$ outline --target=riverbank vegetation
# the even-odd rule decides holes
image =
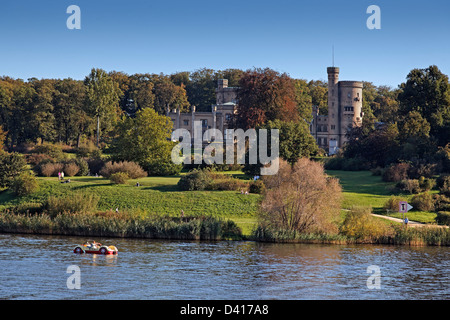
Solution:
[[[401,224],[370,216],[373,211],[382,212],[385,201],[390,199],[389,188],[390,184],[383,182],[379,176],[372,176],[370,171],[364,172],[324,171],[320,164],[305,159],[298,166],[293,173],[283,164],[279,176],[273,176],[271,181],[264,178],[260,181],[265,189],[262,193],[244,192],[237,190],[219,191],[214,188],[206,190],[182,191],[179,183],[185,174],[169,177],[144,177],[129,180],[124,184],[113,184],[105,177],[72,177],[70,183],[61,183],[57,177],[38,177],[39,189],[27,195],[17,197],[11,189],[0,192],[0,232],[11,232],[89,236],[128,237],[204,240],[237,239],[277,242],[334,243],[336,244],[355,243],[422,245],[449,245],[449,229],[433,225],[417,228],[405,227]],[[306,198],[296,198],[292,190],[306,188],[309,180],[317,188],[310,193],[313,202],[325,212],[314,224],[308,224],[312,217],[307,211],[288,211],[297,206],[307,207]],[[250,186],[255,182],[238,171],[214,172],[206,171],[209,182],[235,179]],[[323,192],[324,198],[313,198],[314,194],[321,196],[320,188],[339,180],[343,190],[331,184],[329,192]],[[412,220],[414,212],[435,223],[432,213],[412,211],[408,213]],[[285,192],[277,193],[278,184],[285,181],[292,184]],[[330,202],[328,209],[326,201],[341,198],[342,206],[336,205],[339,201]],[[312,179],[304,179],[304,174],[313,174]],[[283,218],[276,213],[290,213]],[[293,202],[283,202],[285,196]],[[269,210],[263,214],[261,209]]]

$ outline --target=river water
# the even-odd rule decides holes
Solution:
[[[200,242],[144,240],[140,239],[94,239],[104,244],[115,245],[119,250],[118,256],[107,256],[86,254],[78,255],[71,250],[86,239],[76,237],[39,236],[0,234],[0,299],[78,299],[203,300],[316,299],[450,299],[450,249],[446,247],[427,247],[348,245],[274,244],[240,241]],[[79,276],[79,289],[70,289],[68,284],[75,284],[74,276]],[[71,266],[79,267],[79,273],[73,273]]]

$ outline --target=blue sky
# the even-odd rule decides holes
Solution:
[[[403,81],[412,68],[425,68],[435,63],[445,74],[450,75],[450,0],[411,1],[401,0],[324,0],[320,1],[284,0],[233,0],[225,1],[203,0],[133,0],[125,1],[107,0],[63,0],[41,1],[3,0],[0,4],[0,74],[18,78],[67,78],[82,79],[95,67],[129,73],[171,73],[179,71],[191,71],[205,67],[213,69],[267,67],[287,73],[296,78],[326,80],[326,68],[332,64],[332,45],[335,49],[335,66],[341,67],[341,80],[362,80],[395,87]],[[81,8],[81,30],[70,30],[66,28],[67,7],[74,4]],[[374,4],[381,8],[381,30],[370,30],[366,27],[367,7]]]

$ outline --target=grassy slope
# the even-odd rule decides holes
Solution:
[[[387,212],[383,207],[385,203],[390,197],[389,187],[393,186],[395,184],[383,182],[380,176],[373,176],[370,171],[340,171],[328,170],[327,173],[331,176],[337,177],[339,179],[344,191],[344,198],[342,207],[345,209],[350,209],[353,205],[362,206],[372,206],[374,213],[387,215]],[[432,212],[414,211],[409,211],[407,215],[410,220],[426,223],[433,223],[436,216],[436,214]],[[398,213],[389,213],[388,215],[397,218],[402,218],[402,214],[397,212]],[[413,195],[401,195],[408,201],[411,199]]]
[[[118,208],[122,210],[137,208],[144,209],[151,214],[179,216],[182,209],[185,214],[194,216],[209,215],[235,220],[245,233],[249,234],[255,222],[255,214],[260,196],[255,194],[242,195],[238,192],[230,191],[200,191],[182,192],[177,190],[177,183],[180,177],[149,177],[136,180],[131,180],[125,185],[112,185],[108,179],[91,177],[73,177],[70,184],[60,184],[56,178],[39,178],[40,190],[32,195],[20,198],[15,197],[10,191],[0,192],[0,210],[21,204],[33,202],[44,203],[46,198],[51,195],[58,196],[68,195],[74,192],[93,193],[101,196],[98,205],[99,210],[108,210]],[[140,187],[134,186],[138,180]]]
[[[112,185],[107,179],[91,177],[73,177],[70,184],[60,184],[56,178],[39,178],[40,190],[34,194],[26,197],[18,198],[8,191],[0,192],[0,210],[23,203],[36,202],[43,203],[49,195],[61,196],[75,192],[94,193],[101,196],[98,206],[98,210],[108,210],[118,208],[120,210],[136,208],[144,209],[150,213],[177,216],[183,210],[186,215],[211,215],[234,220],[242,229],[245,234],[249,234],[256,223],[257,203],[261,196],[254,194],[242,195],[238,192],[228,191],[201,191],[181,192],[176,189],[179,177],[149,177],[136,180],[131,180],[125,185]],[[329,170],[327,173],[340,179],[344,192],[343,208],[348,209],[355,205],[372,206],[375,213],[386,214],[383,205],[390,196],[388,188],[391,184],[383,182],[379,176],[373,176],[367,171],[354,172]],[[430,223],[434,221],[435,213],[409,211],[408,216],[410,220]],[[227,172],[235,177],[246,178],[239,172]],[[142,187],[134,187],[138,180]],[[391,216],[401,217],[401,214],[395,213]],[[408,200],[412,196],[406,196]]]

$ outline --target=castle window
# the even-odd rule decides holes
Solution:
[[[350,106],[346,106],[345,108],[344,106],[344,111],[347,112],[354,111],[354,107]]]
[[[331,125],[331,130],[335,130],[335,125]]]
[[[202,127],[207,127],[208,125],[208,120],[206,119],[201,119]]]
[[[189,120],[183,120],[183,124],[184,126],[188,126],[189,124]]]
[[[347,93],[349,94],[347,95],[350,100],[351,97],[351,93]]]

